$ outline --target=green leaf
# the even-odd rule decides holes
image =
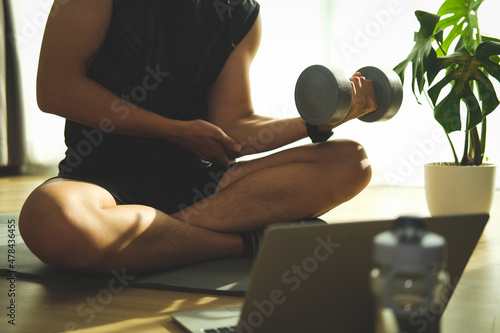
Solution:
[[[481,64],[488,73],[493,76],[500,81],[500,65],[495,61],[495,57],[498,57],[500,54],[500,42],[485,42],[480,45],[476,51],[475,58],[481,61]]]
[[[451,31],[448,34],[442,45],[445,53],[448,53],[449,48],[458,37],[462,37],[464,43],[469,51],[469,52],[474,53],[480,41],[475,38],[475,32],[479,32],[479,28],[477,14],[478,9],[485,0],[446,0],[439,9],[438,15],[444,17],[437,25],[436,30],[440,29],[444,30],[451,27]],[[440,56],[445,55],[440,50],[438,54]]]
[[[447,134],[461,129],[460,104],[461,96],[457,95],[454,91],[454,83],[451,93],[442,100],[434,109],[434,116],[437,121],[441,124]]]
[[[497,64],[500,64],[500,56],[494,56],[490,57],[490,60]]]
[[[481,61],[483,65],[483,70],[488,74],[492,76],[497,80],[500,81],[500,67],[498,57],[500,53],[500,42],[487,41],[481,44],[476,51],[475,58]],[[483,104],[482,110],[483,112],[483,117],[487,116],[495,110],[499,106],[499,101],[494,86],[485,73],[479,71],[477,79],[478,88],[479,92],[479,96]]]
[[[483,42],[490,41],[496,42],[500,42],[500,39],[493,37],[482,35],[481,37]]]
[[[412,64],[412,89],[416,98],[417,96],[417,84],[419,94],[421,94],[424,88],[425,82],[425,74],[429,65],[436,56],[436,53],[432,46],[432,42],[434,37],[434,32],[436,25],[440,20],[440,16],[430,13],[422,11],[416,11],[415,14],[421,26],[419,31],[414,36],[415,45],[407,58],[396,66],[394,70],[400,77],[402,82],[404,82],[405,72],[411,61]]]
[[[482,102],[482,111],[483,117],[485,117],[492,113],[499,105],[499,101],[494,87],[492,83],[484,73],[480,72],[479,76],[477,81],[479,94],[479,98]]]
[[[465,46],[450,55],[437,58],[429,69],[428,78],[431,83],[441,70],[452,68],[442,80],[429,89],[428,93],[435,107],[435,118],[443,127],[447,133],[461,130],[462,122],[460,118],[460,102],[464,101],[467,107],[467,117],[466,132],[477,126],[485,117],[496,109],[500,103],[492,83],[486,74],[493,76],[500,82],[500,65],[490,60],[492,56],[500,54],[500,43],[494,42],[485,42],[477,47],[476,53],[472,56]],[[450,93],[437,105],[438,98],[443,88],[449,84],[452,85]],[[477,84],[479,95],[483,106],[482,109],[472,89],[473,83]]]
[[[481,38],[483,42],[493,42],[500,43],[500,39],[493,37],[482,35]],[[496,55],[494,55],[490,57],[490,60],[497,64],[500,64],[500,56]]]

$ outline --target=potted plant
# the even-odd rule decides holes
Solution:
[[[484,0],[445,0],[437,14],[420,11],[415,12],[421,28],[414,36],[415,44],[408,57],[394,68],[403,82],[407,67],[412,62],[412,89],[417,100],[424,94],[434,112],[434,116],[446,133],[453,152],[454,162],[426,164],[424,169],[427,204],[432,215],[487,212],[491,209],[495,185],[496,166],[484,162],[485,156],[487,125],[487,116],[493,112],[500,103],[490,77],[500,81],[500,39],[481,35],[478,19],[478,9]],[[454,144],[450,138],[450,133],[463,130],[465,134],[463,157],[459,159]],[[435,83],[438,74],[440,81]]]

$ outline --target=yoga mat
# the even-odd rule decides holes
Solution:
[[[115,281],[125,286],[132,287],[176,291],[211,294],[215,295],[236,296],[240,297],[244,295],[253,261],[253,258],[231,258],[208,261],[173,269],[152,273],[132,274],[126,271],[126,268],[118,269],[105,274],[84,273],[57,269],[43,263],[27,248],[18,232],[18,215],[0,215],[0,275],[9,275],[13,270],[18,278],[26,278],[87,283],[112,283],[109,281]]]

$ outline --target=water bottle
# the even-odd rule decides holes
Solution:
[[[446,267],[445,257],[446,253],[446,241],[442,236],[427,231],[425,223],[421,218],[404,217],[396,220],[392,230],[377,235],[374,240],[374,267],[371,273],[371,282],[376,304],[376,333],[440,333],[440,318],[445,306],[445,288],[448,284],[449,276]]]

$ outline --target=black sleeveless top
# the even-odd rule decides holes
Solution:
[[[207,119],[207,92],[220,73],[230,54],[251,29],[259,13],[259,4],[254,0],[114,0],[112,17],[107,36],[98,55],[87,72],[89,77],[118,96],[117,102],[121,99],[168,118],[182,120]],[[66,156],[59,165],[59,176],[99,183],[96,179],[110,179],[118,177],[139,177],[143,174],[156,175],[172,173],[179,177],[189,177],[204,163],[192,153],[174,144],[161,140],[126,136],[113,133],[114,124],[104,114],[100,128],[92,128],[67,120],[65,130]],[[110,108],[124,120],[129,110],[114,103]]]

